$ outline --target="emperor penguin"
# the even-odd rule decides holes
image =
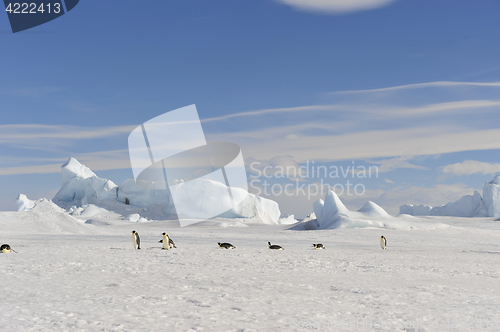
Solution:
[[[284,250],[281,246],[277,245],[271,245],[271,244],[269,241],[268,244],[269,249],[276,250]]]
[[[387,242],[385,237],[383,236],[381,236],[380,243],[381,248],[385,250],[386,248]]]
[[[8,244],[4,244],[0,246],[0,251],[3,253],[10,253],[12,251],[18,253],[14,250],[12,249],[11,248]]]
[[[140,238],[138,233],[134,230],[132,232],[132,236],[133,244],[135,249],[141,249],[140,246]]]
[[[158,242],[163,242],[163,246],[162,249],[167,250],[174,248],[176,248],[175,244],[172,239],[169,238],[168,234],[164,232],[163,234],[162,232],[163,238],[163,239]]]
[[[232,244],[228,243],[222,243],[218,242],[218,244],[219,248],[226,249],[235,249],[235,248]]]
[[[313,244],[313,245],[316,250],[325,249],[325,246],[322,244]]]

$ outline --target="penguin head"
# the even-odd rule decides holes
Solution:
[[[132,234],[136,234],[136,231],[134,230],[133,229]]]
[[[161,234],[164,236],[168,235],[164,232]]]
[[[384,236],[381,236],[381,239],[384,239]]]
[[[272,243],[268,242],[268,246],[271,246],[271,244]]]
[[[221,244],[222,243],[218,242],[218,246],[221,246]]]

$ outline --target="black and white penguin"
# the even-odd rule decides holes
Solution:
[[[385,237],[383,236],[381,236],[380,243],[381,248],[385,250],[386,248],[387,242]]]
[[[271,244],[269,241],[268,244],[269,249],[276,250],[284,250],[281,246],[277,245],[271,245]]]
[[[175,244],[172,239],[170,239],[167,233],[162,233],[163,237],[163,239],[158,242],[163,242],[163,246],[162,249],[167,250],[174,248],[176,248]]]
[[[313,244],[314,248],[318,250],[323,249],[325,249],[325,246],[322,244]]]
[[[222,243],[218,242],[218,244],[219,248],[226,249],[235,249],[235,248],[232,244],[228,243]]]
[[[15,250],[11,249],[11,248],[8,244],[4,244],[0,246],[0,249],[1,253],[10,253],[12,251],[18,253]]]
[[[132,232],[132,236],[133,244],[135,249],[141,249],[140,246],[140,238],[138,233],[134,230]]]

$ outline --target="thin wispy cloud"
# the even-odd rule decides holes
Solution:
[[[203,123],[226,120],[234,118],[247,117],[252,117],[262,115],[278,113],[290,113],[299,112],[322,111],[332,111],[341,108],[337,105],[311,105],[309,106],[303,106],[284,108],[278,108],[258,110],[236,113],[226,115],[217,117],[201,119],[202,124]]]
[[[126,134],[130,133],[136,126],[95,127],[86,127],[63,125],[21,124],[12,124],[8,125],[0,125],[0,143],[5,143],[15,141],[23,141],[35,139],[37,140],[50,139],[65,139],[72,140],[89,139],[102,138]]]
[[[311,160],[333,161],[338,160],[395,157],[405,155],[419,156],[477,150],[500,149],[500,129],[480,130],[466,130],[454,127],[434,126],[432,127],[422,127],[398,129],[391,129],[372,131],[366,131],[336,135],[308,136],[302,136],[296,139],[270,139],[273,135],[271,130],[261,131],[259,141],[242,139],[240,134],[225,134],[218,136],[216,140],[229,140],[238,143],[242,148],[244,154],[260,160],[266,160],[281,155],[291,155],[299,163]],[[254,137],[259,137],[259,133],[253,133]]]
[[[480,87],[500,87],[500,82],[465,82],[443,81],[437,81],[435,82],[419,83],[403,85],[382,88],[359,90],[355,90],[337,91],[329,93],[331,94],[343,94],[362,93],[366,93],[385,92],[402,90],[423,88],[442,87],[459,87],[463,86]]]
[[[61,173],[61,165],[68,159],[68,155],[63,157],[51,158],[30,158],[29,160],[24,157],[11,157],[6,162],[2,161],[0,165],[17,164],[17,166],[5,167],[0,167],[0,176],[5,175],[42,174]],[[75,153],[72,156],[94,171],[99,171],[125,169],[130,169],[130,164],[128,150],[113,150],[111,151],[102,151],[87,153]]]
[[[347,13],[352,12],[372,9],[385,6],[395,1],[396,0],[277,0],[276,1],[289,5],[298,10],[320,13],[337,14]]]
[[[352,159],[390,158],[382,169],[415,168],[407,159],[396,159],[405,156],[419,156],[477,150],[500,149],[500,130],[496,125],[500,120],[500,101],[488,98],[491,92],[484,93],[483,89],[494,88],[496,93],[500,83],[432,82],[380,89],[376,91],[391,91],[391,95],[365,98],[354,94],[348,98],[333,99],[329,104],[255,110],[202,119],[208,141],[227,141],[239,144],[245,157],[261,160],[269,160],[277,156],[291,156],[299,163],[311,160],[334,161]],[[67,151],[80,152],[79,148],[92,140],[96,151],[100,150],[94,140],[123,137],[125,143],[127,135],[137,126],[96,127],[58,126],[31,124],[0,125],[0,144],[10,147],[47,151],[55,158],[68,158]],[[122,168],[128,161],[128,155],[119,157],[119,161],[109,162],[95,156],[85,159],[90,164],[96,159],[96,169],[113,167]],[[463,99],[461,91],[454,91],[453,87],[471,85],[477,88],[469,98]],[[440,88],[452,86],[452,93],[442,94]],[[47,172],[51,168],[42,168]]]
[[[241,145],[245,155],[261,160],[268,160],[276,156],[290,155],[298,162],[309,160],[335,160],[360,159],[431,155],[476,150],[500,149],[500,131],[495,124],[500,122],[500,101],[488,98],[499,94],[500,83],[462,82],[432,82],[372,90],[376,94],[374,98],[372,92],[366,99],[362,95],[346,94],[347,98],[334,99],[331,104],[262,110],[239,113],[224,117],[210,119],[214,125],[220,120],[224,120],[224,129],[210,132],[210,139],[232,141]],[[412,167],[404,159],[393,166],[399,168]],[[466,99],[463,95],[463,86],[473,86],[474,90],[468,89]],[[245,125],[252,116],[252,126]],[[442,87],[447,87],[447,93],[442,93]],[[281,119],[274,116],[280,112]]]

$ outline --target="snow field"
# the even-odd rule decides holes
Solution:
[[[181,228],[170,222],[127,223],[105,226],[83,225],[90,230],[90,235],[5,233],[0,241],[11,245],[19,254],[0,254],[3,300],[0,304],[0,328],[4,331],[76,330],[81,331],[141,331],[158,330],[189,331],[297,331],[319,330],[332,331],[347,330],[466,331],[469,324],[483,324],[475,330],[495,331],[491,324],[498,320],[500,305],[499,291],[500,223],[481,218],[472,229],[459,218],[437,219],[455,226],[444,229],[411,231],[372,228],[307,231],[290,231],[281,226],[229,227],[200,226]],[[173,238],[178,249],[162,250],[159,241],[164,230]],[[139,231],[142,250],[132,249],[131,229]],[[233,250],[219,249],[216,242],[229,242],[237,247]],[[384,251],[378,246],[381,234],[388,239],[388,249]],[[284,247],[284,251],[267,250],[267,241]],[[373,327],[372,322],[384,322],[390,328],[380,329]],[[312,242],[326,245],[326,250],[313,250]],[[7,224],[6,218],[0,218],[0,225]]]

